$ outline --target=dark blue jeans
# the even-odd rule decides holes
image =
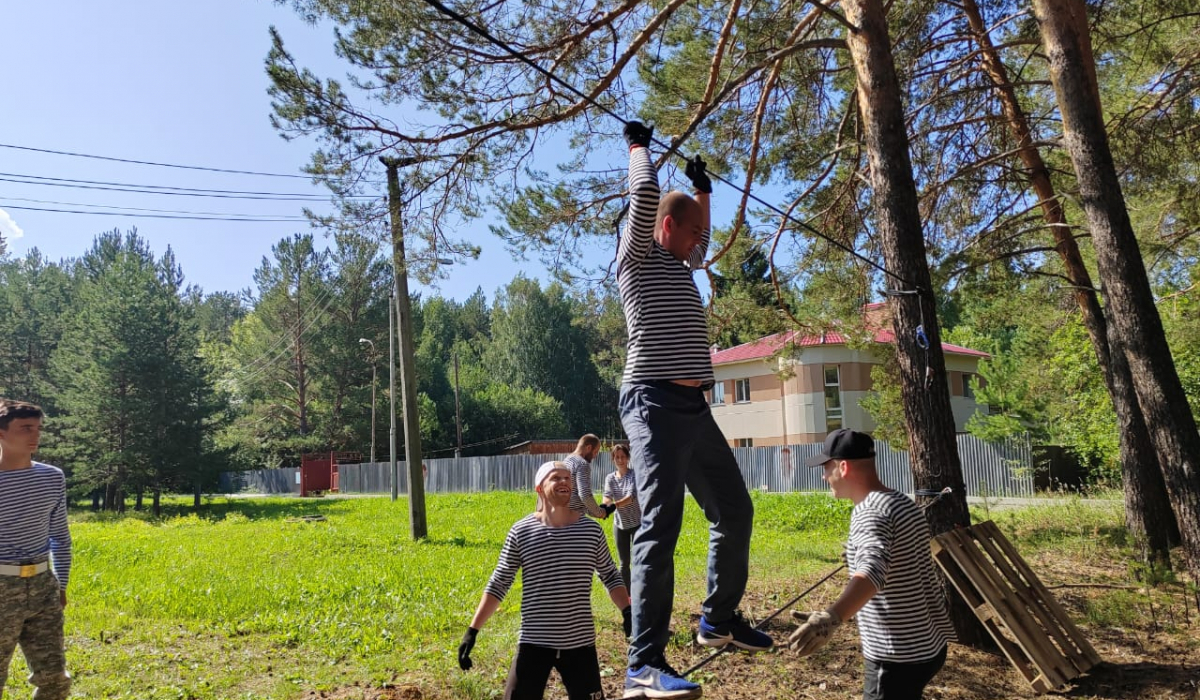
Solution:
[[[701,609],[710,620],[721,622],[731,617],[739,605],[747,585],[753,506],[735,458],[716,423],[702,390],[666,382],[646,382],[621,385],[620,416],[629,440],[642,521],[633,541],[632,578],[633,635],[629,651],[629,665],[638,668],[662,655],[669,639],[674,590],[674,553],[681,529],[686,485],[710,523],[706,598]]]

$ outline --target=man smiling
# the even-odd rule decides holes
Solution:
[[[562,462],[546,462],[537,470],[534,483],[538,501],[536,511],[517,522],[509,532],[496,567],[458,651],[460,668],[468,671],[473,665],[470,655],[479,632],[500,605],[520,570],[522,577],[521,622],[517,651],[506,684],[504,700],[540,700],[544,695],[551,669],[557,669],[571,700],[602,700],[603,694],[595,641],[595,626],[591,605],[592,572],[598,573],[614,604],[622,610],[626,637],[630,626],[629,596],[609,552],[601,525],[569,507],[572,493],[570,469]]]

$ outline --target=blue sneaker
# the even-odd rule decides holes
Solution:
[[[710,624],[706,616],[702,616],[700,621],[697,642],[704,646],[719,648],[731,643],[738,648],[751,651],[763,651],[769,649],[773,646],[773,641],[770,636],[750,626],[740,614],[736,613],[728,620],[719,624]]]
[[[683,700],[702,697],[702,688],[697,684],[687,680],[660,658],[658,662],[644,665],[637,669],[628,668],[623,699],[639,698]]]

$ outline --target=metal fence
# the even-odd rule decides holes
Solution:
[[[968,495],[988,497],[1029,497],[1034,493],[1032,449],[1028,438],[1014,439],[1001,443],[989,443],[970,435],[960,434],[956,437]],[[426,491],[436,493],[502,490],[530,490],[536,469],[542,462],[566,455],[504,455],[498,456],[427,459]],[[772,492],[821,491],[826,489],[819,470],[803,467],[804,460],[820,451],[819,444],[732,449],[748,488]],[[298,493],[295,468],[244,472],[234,475],[222,474],[222,488],[229,482],[231,491],[242,490],[266,493]],[[390,493],[389,463],[340,464],[339,471],[339,492],[344,493]],[[907,493],[914,492],[908,451],[893,450],[887,443],[876,441],[877,463],[882,482]],[[598,491],[613,468],[609,454],[603,452],[593,463],[593,486]],[[400,462],[399,493],[408,493],[408,466]]]

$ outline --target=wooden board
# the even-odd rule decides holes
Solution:
[[[934,558],[951,582],[968,603],[1008,659],[1037,693],[1045,693],[1059,688],[1101,662],[1101,658],[1061,606],[994,523],[988,521],[969,528],[950,531],[936,537],[931,544]]]

